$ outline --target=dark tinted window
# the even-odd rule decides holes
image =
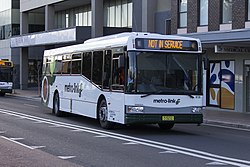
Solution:
[[[82,74],[86,77],[91,80],[91,61],[92,53],[90,52],[86,52],[88,53],[83,53],[83,57]]]
[[[103,51],[96,51],[98,52],[93,52],[93,70],[92,81],[98,85],[102,85],[102,75],[103,59]]]
[[[81,72],[81,54],[80,53],[78,54],[73,54],[72,57],[72,74],[80,74]]]
[[[103,88],[105,89],[109,89],[110,85],[111,68],[111,50],[107,50],[109,51],[105,51],[104,66],[103,81]]]

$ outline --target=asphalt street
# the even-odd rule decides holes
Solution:
[[[14,164],[19,164],[19,166],[68,166],[94,166],[98,167],[107,166],[119,166],[123,167],[132,166],[198,166],[250,166],[250,151],[249,147],[250,143],[250,130],[239,130],[203,125],[200,126],[183,124],[177,125],[170,131],[162,131],[156,125],[130,126],[118,126],[115,130],[109,131],[101,129],[96,120],[84,117],[68,114],[64,117],[55,117],[51,112],[51,110],[42,105],[39,100],[20,98],[9,96],[4,97],[0,97],[0,144],[1,148],[0,155],[0,166],[17,166]]]

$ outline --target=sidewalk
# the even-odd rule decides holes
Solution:
[[[233,112],[233,111],[222,109],[217,108],[213,107],[207,107],[201,112],[203,112],[204,122],[204,124],[216,125],[225,126],[236,128],[250,129],[250,113]],[[14,96],[23,97],[33,99],[40,100],[40,96],[39,92],[37,88],[32,88],[34,89],[23,90],[17,89],[16,88],[15,93],[11,94]]]

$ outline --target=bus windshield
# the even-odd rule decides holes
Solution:
[[[0,82],[12,82],[12,77],[13,79],[12,74],[12,68],[0,68]]]
[[[128,52],[128,58],[127,62],[128,66],[127,81],[127,93],[145,93],[160,94],[164,93],[179,94],[197,94],[201,93],[201,54],[181,53],[152,52]]]

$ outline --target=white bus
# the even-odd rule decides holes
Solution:
[[[201,42],[197,39],[168,35],[164,35],[148,33],[133,33],[125,33],[90,39],[81,44],[48,50],[44,51],[42,91],[41,92],[42,102],[51,109],[55,115],[60,116],[64,112],[72,113],[94,118],[99,120],[101,127],[108,129],[114,128],[115,123],[126,124],[158,124],[160,128],[167,129],[171,129],[175,123],[189,123],[200,124],[204,121],[200,110],[203,105],[202,72],[202,51]]]
[[[13,85],[13,71],[14,65],[12,61],[6,60],[0,60],[0,96],[4,96],[7,93],[12,93]]]

